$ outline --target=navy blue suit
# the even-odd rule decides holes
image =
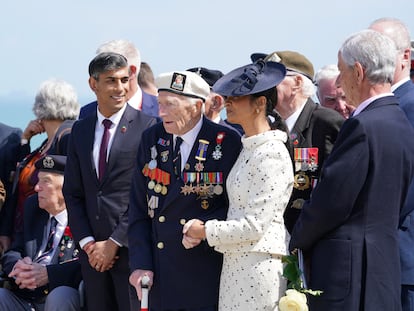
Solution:
[[[218,304],[219,280],[222,264],[222,255],[215,251],[205,242],[191,249],[185,249],[182,243],[182,229],[186,221],[195,218],[205,221],[211,219],[226,219],[228,203],[225,187],[225,180],[241,149],[240,135],[232,129],[214,123],[204,117],[202,126],[191,151],[181,177],[175,178],[173,171],[173,135],[166,132],[161,122],[144,132],[138,155],[138,169],[134,174],[130,202],[128,235],[130,248],[130,266],[132,271],[138,269],[154,271],[154,283],[150,291],[149,307],[155,310],[197,310],[207,307],[212,308]],[[199,139],[209,142],[205,155],[206,160],[202,162],[204,166],[202,173],[213,173],[214,177],[201,174],[200,184],[209,184],[206,178],[216,178],[221,172],[222,193],[217,192],[206,198],[199,197],[196,193],[192,192],[186,195],[183,192],[187,172],[194,172],[193,187],[197,185],[195,166],[198,161],[195,157],[199,146]],[[145,171],[145,165],[151,161],[151,149],[154,145],[157,151],[157,176],[170,176],[170,184],[165,180],[167,192],[160,193],[148,186],[152,179]],[[225,133],[221,146],[222,157],[213,158],[213,153],[217,148],[217,133]],[[210,179],[210,184],[216,183]]]
[[[95,136],[95,128],[97,120],[96,109],[93,115],[78,121],[74,124],[68,148],[68,156],[65,171],[65,180],[63,190],[68,211],[69,221],[74,237],[77,242],[88,236],[93,236],[96,241],[103,241],[111,237],[122,245],[119,250],[119,257],[111,269],[102,273],[96,271],[89,265],[88,258],[85,252],[81,251],[80,258],[87,296],[88,310],[130,310],[130,298],[132,296],[131,304],[137,303],[136,294],[129,296],[128,240],[127,236],[129,195],[130,191],[132,174],[136,168],[136,158],[142,132],[150,126],[156,123],[156,119],[134,109],[127,105],[114,136],[105,173],[101,182],[98,178],[92,154]]]
[[[400,216],[399,236],[400,238],[401,274],[402,294],[403,311],[414,311],[414,229],[414,182],[410,187],[405,204]],[[397,88],[394,92],[395,96],[399,99],[401,109],[404,111],[410,123],[414,128],[414,85],[410,79]]]
[[[325,162],[320,181],[312,193],[311,199],[305,203],[291,236],[290,249],[300,248],[307,252],[310,260],[309,288],[324,291],[320,297],[309,297],[310,310],[324,311],[355,310],[373,311],[382,310],[401,310],[400,291],[400,268],[398,234],[399,215],[414,173],[414,130],[399,107],[397,99],[393,96],[385,96],[374,101],[358,115],[347,120],[342,127],[331,154]]]
[[[150,116],[157,117],[158,117],[159,113],[159,111],[157,97],[153,95],[146,93],[142,90],[142,112]],[[81,107],[79,118],[79,119],[83,119],[91,115],[93,115],[97,108],[97,102],[95,101]]]

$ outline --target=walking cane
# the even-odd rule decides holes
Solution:
[[[141,284],[142,294],[141,307],[141,311],[148,311],[148,286],[150,279],[147,275],[145,275],[142,277]]]

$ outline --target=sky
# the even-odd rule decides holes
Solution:
[[[133,42],[140,51],[142,60],[148,62],[156,75],[164,72],[202,66],[227,72],[250,62],[250,54],[256,52],[268,53],[283,50],[293,50],[301,53],[311,60],[316,70],[325,65],[337,62],[337,52],[343,41],[351,34],[365,28],[374,20],[381,17],[395,17],[403,21],[414,36],[414,0],[381,1],[377,0],[314,0],[279,1],[275,0],[254,1],[240,0],[152,0],[148,1],[130,0],[78,0],[64,1],[40,0],[36,1],[14,0],[2,3],[0,14],[0,38],[2,66],[2,76],[0,86],[0,122],[24,128],[33,116],[32,109],[35,94],[41,83],[50,78],[63,79],[73,85],[77,91],[81,106],[94,99],[94,94],[89,90],[87,68],[99,45],[112,39],[125,39]]]

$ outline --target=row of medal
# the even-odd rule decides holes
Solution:
[[[300,190],[306,190],[310,188],[312,189],[316,186],[317,180],[316,176],[314,176],[318,168],[318,148],[295,148],[294,151],[295,169],[294,184],[294,188]]]
[[[149,181],[147,186],[149,190],[154,190],[154,192],[159,193],[165,196],[168,192],[168,187],[167,187],[170,183],[170,174],[156,167],[151,169],[150,166],[151,163],[145,165],[142,171],[143,175],[150,178],[150,181]]]

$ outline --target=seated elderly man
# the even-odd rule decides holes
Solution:
[[[66,162],[66,156],[49,155],[34,163],[39,172],[39,180],[35,187],[36,194],[29,198],[25,204],[24,225],[23,232],[17,236],[10,249],[4,255],[1,261],[4,271],[12,280],[11,289],[0,289],[0,310],[42,310],[49,311],[80,310],[80,299],[77,289],[81,279],[80,265],[77,259],[78,252],[69,229],[66,207],[62,192],[64,167]]]

